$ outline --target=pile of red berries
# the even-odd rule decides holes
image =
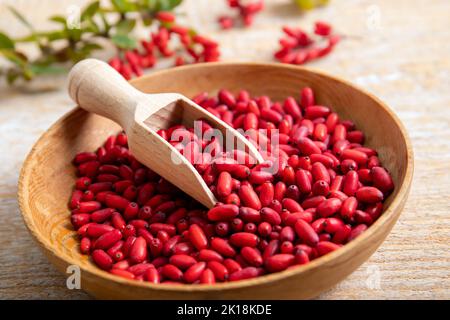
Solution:
[[[128,149],[127,136],[123,133],[111,137],[95,152],[84,152],[77,155],[74,160],[78,175],[69,205],[72,211],[71,220],[81,240],[81,252],[90,255],[97,266],[113,274],[130,279],[160,283],[211,284],[217,282],[242,280],[297,267],[339,248],[359,236],[382,214],[383,202],[394,188],[391,176],[381,164],[376,150],[363,146],[365,136],[351,121],[342,119],[328,107],[316,104],[313,91],[309,88],[302,88],[300,98],[288,97],[282,102],[274,102],[268,96],[252,97],[244,89],[235,95],[226,90],[220,90],[217,96],[210,97],[207,93],[201,93],[192,100],[235,128],[243,128],[247,138],[257,145],[264,140],[277,140],[264,155],[265,163],[258,164],[245,152],[237,150],[225,151],[217,140],[204,133],[213,128],[201,120],[201,132],[197,133],[193,128],[177,125],[157,132],[186,157],[198,171],[219,201],[215,207],[208,210],[136,160]],[[265,170],[277,163],[273,172]]]

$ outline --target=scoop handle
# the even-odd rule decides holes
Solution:
[[[133,121],[136,107],[139,101],[146,98],[144,94],[133,87],[114,69],[105,62],[95,59],[86,59],[77,63],[71,70],[68,76],[68,88],[70,96],[80,107],[90,112],[92,112],[110,119],[121,125],[126,130]]]

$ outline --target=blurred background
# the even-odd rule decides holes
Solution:
[[[225,0],[196,0],[168,1],[164,5],[173,10],[177,24],[188,27],[218,43],[221,61],[247,61],[276,62],[274,55],[280,48],[279,40],[284,37],[282,26],[301,28],[312,35],[315,22],[322,21],[332,26],[332,33],[341,39],[326,56],[303,63],[308,67],[319,69],[348,80],[368,90],[386,102],[395,112],[408,130],[415,151],[415,176],[409,200],[399,221],[388,238],[374,255],[354,273],[336,287],[320,296],[325,299],[359,298],[364,299],[450,298],[450,254],[448,249],[450,230],[449,214],[450,210],[450,44],[450,0],[343,0],[317,1],[265,0],[263,9],[251,16],[251,25],[247,26]],[[82,290],[67,290],[64,276],[57,272],[33,243],[23,224],[16,200],[17,182],[23,160],[38,137],[54,122],[74,106],[66,93],[65,72],[60,68],[69,68],[71,61],[57,65],[55,69],[33,65],[31,69],[22,70],[31,81],[24,81],[21,72],[13,84],[8,84],[8,70],[23,66],[24,53],[31,62],[38,60],[42,54],[35,42],[17,42],[30,36],[61,29],[63,24],[78,22],[70,18],[78,15],[94,1],[70,0],[0,0],[0,58],[0,220],[0,298],[89,298]],[[153,21],[151,26],[122,24],[122,36],[112,35],[100,40],[103,49],[87,54],[107,60],[116,57],[123,59],[124,50],[117,50],[118,45],[128,49],[129,41],[150,40],[150,31],[155,29]],[[174,66],[174,57],[162,58],[151,68],[144,68],[143,73]],[[119,9],[126,1],[102,1],[101,6]],[[63,39],[54,45],[64,47],[64,36],[52,34]],[[67,21],[59,18],[48,21],[51,16],[69,17]],[[230,23],[230,17],[234,26],[224,30]],[[324,2],[315,8],[314,2]],[[113,44],[108,39],[115,36]]]

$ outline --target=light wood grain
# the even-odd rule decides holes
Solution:
[[[186,0],[180,11],[185,13],[187,22],[204,31],[220,41],[224,60],[270,61],[282,24],[299,25],[308,28],[315,19],[329,19],[339,32],[348,36],[330,56],[310,65],[358,83],[387,102],[399,116],[409,132],[415,152],[415,174],[410,197],[400,218],[388,238],[369,260],[334,288],[322,294],[321,298],[345,299],[349,298],[366,299],[433,298],[450,299],[450,225],[448,213],[450,209],[448,194],[450,187],[450,95],[448,89],[450,82],[450,47],[444,44],[450,41],[449,20],[450,2],[444,1],[415,0],[411,1],[332,1],[329,7],[300,16],[284,1],[267,1],[267,10],[260,15],[252,29],[219,33],[214,22],[215,16],[224,11],[224,5],[210,6],[210,0]],[[16,192],[18,173],[24,158],[34,142],[55,120],[65,113],[70,102],[62,82],[56,83],[54,79],[50,84],[60,86],[60,91],[31,94],[0,88],[0,144],[2,151],[0,169],[0,214],[2,221],[0,228],[0,298],[88,298],[87,294],[79,290],[68,290],[65,285],[65,278],[52,267],[33,241],[26,230],[17,207]],[[6,3],[15,5],[38,25],[50,26],[44,18],[54,13],[64,13],[69,4],[86,2],[66,0],[40,6],[38,10],[27,10],[31,1],[0,1],[0,6]],[[0,28],[23,35],[25,29],[1,8]],[[378,27],[368,28],[369,15],[374,6],[380,10],[380,22]]]

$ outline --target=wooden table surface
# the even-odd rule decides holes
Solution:
[[[223,32],[218,30],[214,18],[226,9],[220,0],[194,0],[186,0],[180,10],[189,24],[220,41],[224,60],[269,61],[276,48],[282,24],[299,25],[308,29],[317,18],[330,21],[345,38],[330,56],[309,65],[355,82],[373,93],[389,104],[406,126],[413,144],[415,156],[415,175],[409,199],[398,222],[387,239],[370,259],[344,281],[318,298],[327,299],[450,299],[450,52],[450,0],[411,0],[333,1],[325,8],[301,15],[286,1],[266,1],[267,9],[257,18],[253,28]],[[63,80],[54,80],[58,90],[43,92],[25,92],[0,85],[0,299],[85,299],[90,297],[81,290],[70,290],[66,288],[64,275],[57,272],[40,251],[26,230],[18,208],[16,196],[19,171],[26,155],[37,138],[57,119],[73,106],[66,93]],[[54,13],[65,13],[69,5],[87,1],[39,1],[40,5],[28,10],[34,0],[0,1],[0,30],[21,34],[25,29],[4,10],[4,4],[13,4],[38,26],[47,26],[45,18]]]

